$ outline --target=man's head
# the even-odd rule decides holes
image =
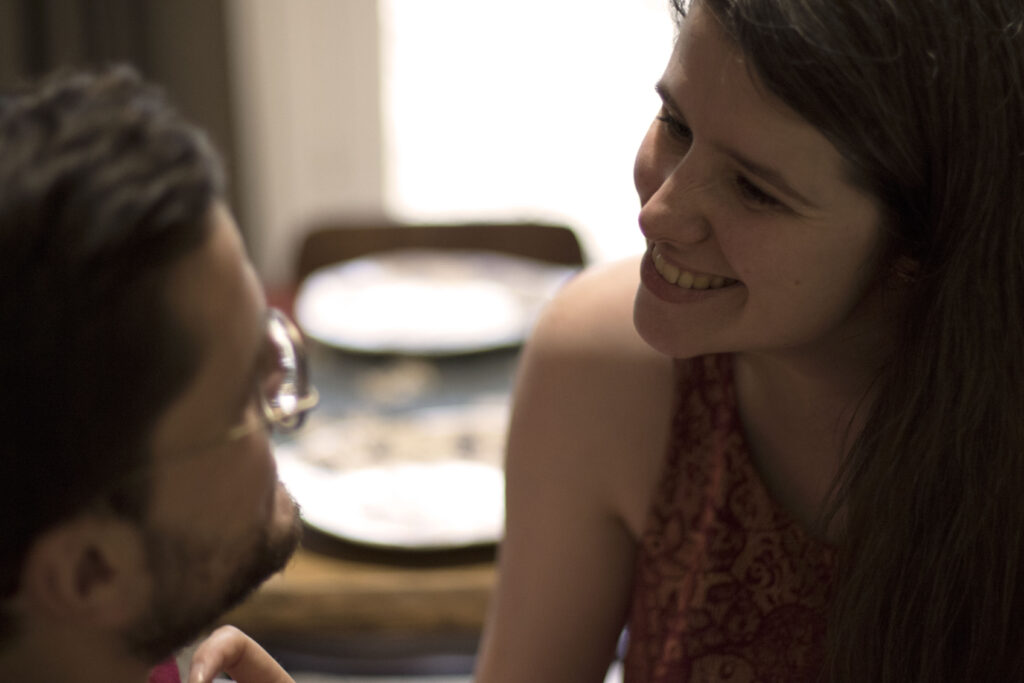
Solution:
[[[297,510],[277,481],[266,430],[237,428],[259,421],[258,387],[276,381],[263,294],[222,197],[223,182],[220,161],[202,133],[182,120],[155,90],[124,68],[97,75],[78,75],[55,80],[0,107],[0,384],[8,392],[0,417],[0,509],[5,538],[0,547],[0,654],[47,625],[96,629],[116,635],[126,653],[144,661],[166,654],[285,562],[297,542]]]

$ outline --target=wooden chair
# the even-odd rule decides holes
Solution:
[[[313,271],[321,267],[380,251],[404,248],[428,248],[460,250],[490,250],[527,257],[562,265],[585,265],[585,259],[577,236],[570,228],[558,225],[530,223],[401,224],[390,222],[375,223],[343,223],[315,225],[307,234],[300,247],[295,266],[296,282],[300,282]]]

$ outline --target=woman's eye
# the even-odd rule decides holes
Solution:
[[[657,118],[664,126],[671,136],[681,141],[688,142],[692,139],[692,131],[683,123],[664,110],[662,109]]]
[[[746,200],[763,207],[780,207],[783,205],[778,200],[763,191],[742,175],[736,177],[736,184],[740,193]]]

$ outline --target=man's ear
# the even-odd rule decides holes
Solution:
[[[80,623],[91,628],[116,629],[127,625],[145,610],[151,590],[151,579],[146,560],[142,531],[139,525],[110,515],[84,514],[60,524],[43,533],[32,545],[23,568],[21,592],[23,605],[37,612],[38,616],[71,624]]]

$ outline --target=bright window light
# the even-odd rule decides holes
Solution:
[[[644,247],[635,221],[639,207],[631,179],[634,153],[660,105],[653,88],[671,53],[674,25],[668,0],[601,0],[585,3],[574,0],[380,0],[385,152],[385,203],[398,218],[411,221],[485,220],[537,220],[564,223],[577,230],[592,261],[603,261],[638,252]]]

